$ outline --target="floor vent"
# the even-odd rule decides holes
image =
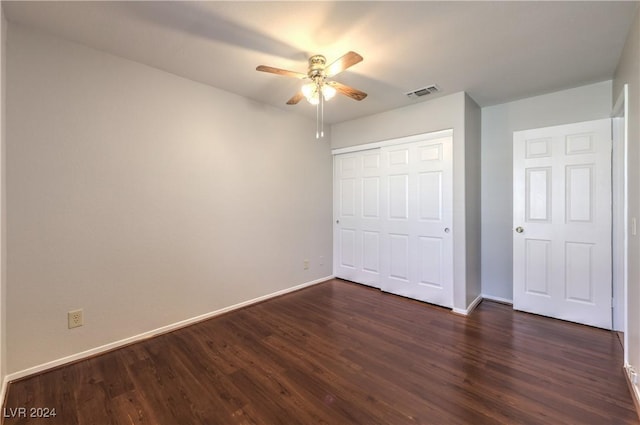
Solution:
[[[438,86],[434,84],[429,86],[412,91],[405,93],[408,97],[412,98],[416,98],[439,92],[440,90]]]

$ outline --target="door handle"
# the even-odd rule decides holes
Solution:
[[[514,230],[518,233],[522,233],[524,232],[524,228],[520,226],[518,227]]]
[[[336,224],[339,224],[339,220],[336,220]]]

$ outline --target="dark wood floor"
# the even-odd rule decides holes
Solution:
[[[59,369],[11,384],[3,416],[11,416],[11,409],[26,407],[56,408],[57,417],[48,419],[6,418],[4,424],[164,424],[171,425],[204,424],[367,424],[638,424],[637,418],[622,372],[622,348],[614,333],[513,311],[510,306],[484,301],[468,318],[454,315],[450,311],[339,280],[333,280]]]

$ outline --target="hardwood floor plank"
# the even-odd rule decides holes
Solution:
[[[402,425],[407,424],[639,424],[622,370],[622,350],[615,333],[514,311],[507,305],[484,301],[469,317],[458,316],[445,309],[336,279],[261,303],[160,336],[10,384],[3,423],[7,425],[166,424],[219,424],[223,425],[320,424]],[[41,407],[56,408],[56,418],[10,417],[6,409]]]

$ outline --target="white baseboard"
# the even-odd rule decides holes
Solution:
[[[513,305],[513,300],[500,297],[498,297],[490,295],[482,294],[482,298],[485,299],[492,301],[505,304]]]
[[[469,305],[466,309],[452,308],[452,312],[456,314],[465,315],[465,316],[471,313],[483,299],[482,295],[478,295]]]
[[[636,373],[632,367],[628,364],[624,366],[624,375],[630,391],[638,417],[640,418],[640,393],[638,387],[634,382]]]
[[[81,360],[134,343],[139,342],[152,337],[179,329],[198,322],[238,309],[260,302],[311,286],[324,282],[333,278],[335,276],[331,275],[272,293],[217,310],[197,316],[168,325],[130,337],[77,353],[10,374],[5,377],[2,388],[3,394],[6,389],[6,383],[42,372],[69,363]]]

